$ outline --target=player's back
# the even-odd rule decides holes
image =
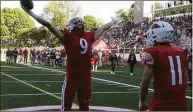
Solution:
[[[154,71],[154,85],[153,83],[154,89],[154,98],[163,99],[167,99],[165,100],[180,98],[185,97],[186,87],[187,83],[186,82],[186,74],[185,70],[186,64],[186,54],[183,49],[172,46],[166,45],[159,45],[146,49],[145,51],[151,54],[152,58],[153,56],[154,63],[153,67]]]

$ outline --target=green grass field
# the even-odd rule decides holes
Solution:
[[[14,64],[8,65],[1,61],[1,108],[0,110],[13,108],[20,107],[26,107],[50,105],[51,106],[55,105],[60,106],[60,101],[61,89],[63,82],[65,74],[63,71],[66,71],[61,67],[57,68],[41,66],[37,67],[28,66],[19,64]],[[98,106],[115,107],[124,109],[128,109],[137,110],[138,108],[138,95],[139,87],[141,79],[141,75],[143,71],[143,68],[136,68],[133,76],[129,76],[129,67],[117,67],[115,73],[117,74],[112,75],[109,73],[109,69],[106,65],[106,67],[99,68],[99,72],[92,72],[92,78],[93,76],[92,85],[92,97],[91,106]],[[188,104],[188,110],[192,112],[192,99],[187,98]],[[153,91],[149,90],[147,103],[150,104],[151,98]],[[188,87],[187,90],[187,96],[192,97],[192,88]],[[75,97],[74,103],[78,105],[77,100]],[[149,88],[152,89],[152,82]]]

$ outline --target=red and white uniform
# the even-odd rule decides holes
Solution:
[[[185,70],[186,66],[186,61],[187,59],[186,54],[183,49],[167,45],[158,45],[153,47],[145,49],[142,58],[145,64],[153,67],[154,73],[153,78],[154,76],[154,82],[153,84],[154,92],[151,105],[150,106],[150,111],[186,111],[187,109],[186,91],[187,84],[186,81],[186,74]]]
[[[67,57],[68,55],[67,67],[66,80],[64,83],[62,90],[63,91],[62,96],[62,110],[71,110],[72,103],[75,96],[77,92],[77,95],[79,100],[79,104],[80,110],[88,111],[89,109],[89,105],[91,98],[91,65],[92,49],[92,45],[94,41],[94,32],[84,32],[83,36],[81,38],[72,33],[65,29],[64,28],[65,35],[64,40],[64,44],[66,51]]]
[[[99,58],[97,54],[95,54],[93,58],[93,65],[96,66],[98,65]]]

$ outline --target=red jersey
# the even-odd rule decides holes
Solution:
[[[153,47],[145,49],[144,52],[143,56],[142,58],[145,64],[153,67],[154,77],[154,82],[153,86],[154,88],[154,92],[153,99],[155,99],[163,101],[167,101],[167,102],[172,100],[172,101],[179,98],[185,98],[187,84],[186,79],[186,74],[185,70],[186,66],[186,54],[183,49],[175,47],[168,45],[158,45]]]
[[[60,51],[62,57],[66,57],[66,52],[63,50]]]
[[[25,49],[23,52],[24,55],[28,55],[28,51]]]
[[[64,30],[65,34],[66,34],[64,38],[64,44],[66,51],[67,57],[68,55],[67,64],[67,80],[73,77],[73,79],[91,79],[91,74],[90,69],[91,71],[91,65],[92,49],[92,45],[94,41],[94,32],[84,32],[83,36],[81,38],[77,36],[73,33],[65,29]]]
[[[92,61],[93,59],[93,63],[91,64],[96,65],[98,64],[98,59],[99,61],[98,56],[97,54],[94,54]]]

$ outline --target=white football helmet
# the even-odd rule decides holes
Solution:
[[[67,29],[71,31],[72,31],[74,27],[80,25],[84,25],[83,21],[80,17],[76,17],[72,19],[68,22]]]
[[[153,46],[156,42],[163,43],[171,43],[173,39],[173,31],[174,31],[172,26],[167,22],[162,21],[158,21],[154,23],[153,24],[149,29],[147,32],[147,38],[146,42],[147,46]]]

